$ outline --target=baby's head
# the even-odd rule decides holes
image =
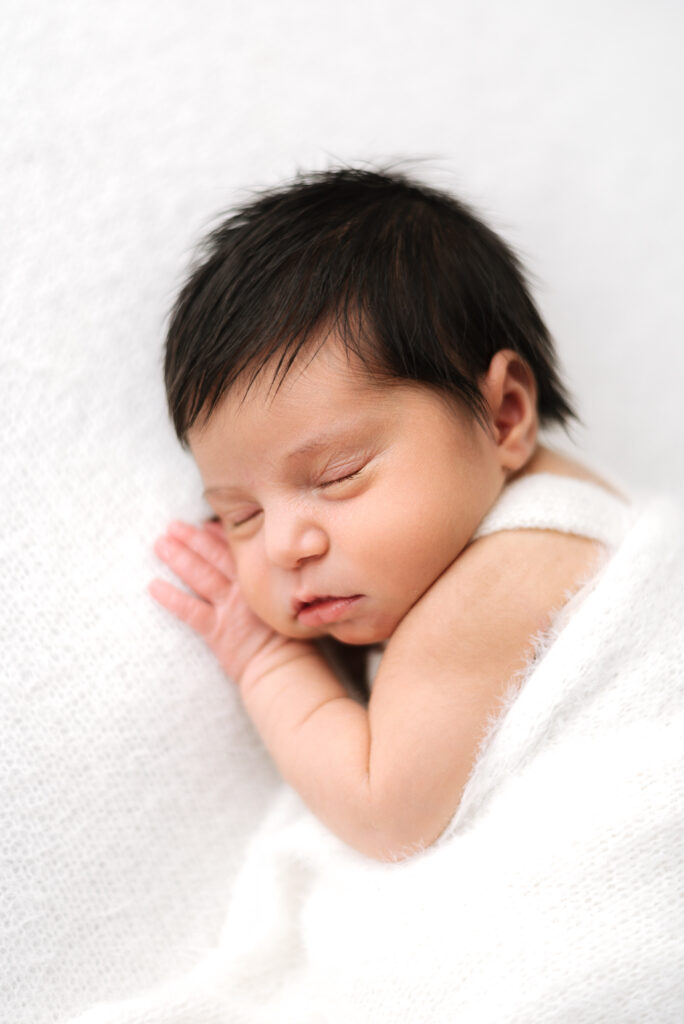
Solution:
[[[574,415],[556,369],[551,340],[529,294],[516,258],[501,240],[456,199],[393,174],[344,169],[304,177],[249,201],[214,230],[172,313],[166,348],[165,379],[170,410],[179,439],[191,448],[205,483],[207,498],[224,523],[243,594],[256,613],[281,633],[301,638],[329,634],[350,644],[387,640],[411,606],[462,551],[509,476],[522,468],[534,452],[538,423],[566,423]]]

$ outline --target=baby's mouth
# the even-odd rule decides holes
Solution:
[[[307,600],[294,600],[294,613],[296,618],[305,624],[313,625],[327,623],[336,621],[343,616],[350,607],[360,600],[363,595],[340,596],[336,595],[320,595]]]
[[[310,608],[325,602],[326,601],[335,599],[334,595],[319,595],[308,598],[302,599],[295,599],[293,602],[293,611],[295,616],[298,616],[301,611],[306,608]]]

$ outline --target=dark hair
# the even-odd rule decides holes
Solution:
[[[179,439],[186,445],[189,428],[209,417],[228,388],[248,369],[248,387],[272,357],[277,357],[273,381],[281,381],[304,345],[333,327],[348,348],[362,358],[371,372],[384,381],[413,381],[432,386],[460,400],[482,422],[486,411],[477,383],[497,351],[509,347],[525,360],[537,381],[539,422],[565,425],[576,417],[557,371],[553,343],[529,293],[521,265],[511,249],[460,200],[392,171],[343,168],[299,176],[284,186],[258,194],[227,217],[206,239],[202,253],[172,309],[165,348],[165,381],[170,413]]]

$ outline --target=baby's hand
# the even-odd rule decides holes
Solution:
[[[296,648],[302,646],[277,633],[252,612],[243,597],[236,579],[233,561],[220,524],[209,521],[199,528],[180,522],[170,523],[165,536],[158,539],[154,551],[195,594],[191,594],[157,578],[149,584],[149,592],[158,602],[202,636],[228,675],[240,684],[249,666],[251,676],[259,672],[258,665],[266,669],[275,661],[288,660],[289,654],[298,655],[298,650],[288,651],[289,646]]]

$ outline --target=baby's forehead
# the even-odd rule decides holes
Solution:
[[[333,339],[307,353],[300,352],[289,366],[276,355],[262,365],[244,372],[223,392],[218,401],[188,433],[191,449],[208,434],[222,433],[232,443],[247,443],[253,433],[266,433],[277,444],[284,435],[297,436],[307,433],[313,428],[329,427],[388,405],[391,399],[391,388],[374,377],[360,360],[350,357],[337,341]]]
[[[250,404],[261,404],[266,410],[274,405],[291,402],[307,404],[324,396],[334,398],[378,396],[402,382],[390,378],[367,358],[362,357],[334,335],[328,335],[321,341],[315,342],[291,355],[285,350],[274,354],[267,360],[246,369],[226,392],[237,410]]]
[[[260,460],[264,468],[292,452],[313,455],[325,448],[371,447],[380,443],[402,420],[426,442],[432,436],[456,429],[470,433],[474,425],[472,414],[451,396],[432,385],[383,374],[332,333],[288,357],[287,351],[277,353],[237,379],[226,391],[201,428],[190,431],[188,437],[195,458],[209,450],[212,463],[229,461],[244,467]]]

